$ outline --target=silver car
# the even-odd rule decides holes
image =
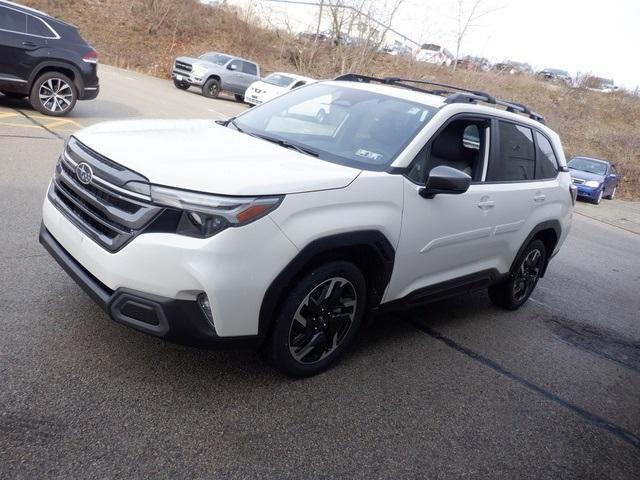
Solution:
[[[189,57],[178,57],[174,62],[172,72],[172,78],[175,86],[180,89],[186,90],[193,85],[201,88],[203,95],[209,98],[216,98],[223,90],[234,95],[236,100],[242,102],[247,88],[254,82],[260,79],[260,66],[255,62],[234,56],[216,52],[208,52],[197,58]]]

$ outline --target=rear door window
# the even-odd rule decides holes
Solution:
[[[535,176],[535,153],[533,137],[533,133],[530,128],[504,121],[498,121],[498,149],[492,153],[485,181],[520,181],[533,180]]]
[[[248,62],[243,62],[243,71],[244,73],[256,76],[257,74],[257,67],[255,64]]]
[[[556,177],[558,170],[557,160],[550,142],[544,135],[536,131],[535,135],[536,137],[536,145],[537,149],[536,154],[535,177],[537,179],[551,179]]]
[[[27,29],[27,15],[18,11],[0,6],[0,29],[20,33],[26,33]]]

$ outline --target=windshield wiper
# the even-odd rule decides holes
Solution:
[[[225,121],[224,126],[232,125],[237,131],[241,133],[245,133],[253,137],[268,141],[276,144],[282,147],[292,149],[297,151],[300,153],[306,154],[315,157],[319,157],[319,153],[309,148],[294,144],[284,140],[271,137],[268,136],[250,132],[246,132],[241,128],[239,126],[236,121],[236,117],[233,117]]]
[[[249,135],[274,143],[282,147],[292,149],[297,151],[300,153],[306,154],[315,157],[319,157],[319,153],[313,150],[306,147],[291,143],[285,140],[275,138],[259,134],[253,133],[249,133]]]

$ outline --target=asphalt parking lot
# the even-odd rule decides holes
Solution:
[[[443,302],[399,316],[379,318],[360,338],[355,348],[339,365],[318,377],[295,381],[278,375],[252,351],[216,351],[169,344],[112,322],[37,244],[41,201],[65,138],[77,129],[99,121],[124,118],[224,118],[246,108],[232,100],[208,100],[195,93],[178,91],[170,82],[101,65],[102,94],[93,102],[79,102],[74,112],[63,120],[40,116],[24,103],[0,97],[0,401],[0,478],[582,478],[640,478],[640,235],[632,229],[600,221],[596,207],[580,205],[570,237],[528,303],[516,313],[492,308],[485,293]]]

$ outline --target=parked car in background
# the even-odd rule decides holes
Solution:
[[[318,33],[308,32],[298,33],[297,38],[300,40],[311,42],[315,41],[320,42],[326,42],[330,40],[330,36],[322,32]]]
[[[529,75],[533,73],[533,70],[530,64],[524,62],[510,61],[498,63],[493,66],[492,70],[499,73],[506,73],[512,75],[518,74],[522,74]]]
[[[394,45],[385,45],[379,50],[382,52],[392,56],[405,55],[412,55],[412,49],[405,45],[392,44]]]
[[[451,66],[455,59],[454,55],[448,49],[436,44],[423,44],[416,55],[416,60],[427,63],[443,66]]]
[[[183,56],[175,59],[172,71],[172,78],[175,86],[182,90],[186,90],[192,86],[200,87],[203,95],[209,98],[216,98],[222,92],[232,93],[237,101],[244,101],[244,93],[252,83],[260,79],[260,66],[255,62],[223,53],[213,52],[208,52],[197,58]]]
[[[546,68],[537,73],[538,78],[550,81],[563,82],[568,85],[572,85],[572,78],[570,74],[565,70],[558,69],[554,68]]]
[[[591,75],[587,75],[580,78],[578,82],[579,86],[587,88],[590,90],[595,91],[609,93],[618,90],[618,88],[612,79],[599,77]]]
[[[80,35],[76,27],[39,11],[10,2],[0,0],[0,92],[11,98],[22,99],[28,97],[33,108],[46,115],[57,116],[67,115],[74,108],[77,100],[88,100],[96,98],[99,92],[99,82],[97,74],[98,54]]]
[[[615,196],[619,182],[619,177],[614,165],[607,161],[588,157],[578,156],[571,159],[567,165],[570,170],[572,182],[578,189],[578,197],[585,198],[596,204],[600,203],[602,198],[613,199]]]
[[[245,94],[244,101],[252,105],[258,105],[289,91],[312,82],[317,81],[311,78],[289,73],[275,72],[262,79],[255,82],[250,85]]]
[[[489,60],[483,57],[465,56],[458,60],[456,66],[459,69],[477,71],[487,71],[491,69],[491,65]]]

